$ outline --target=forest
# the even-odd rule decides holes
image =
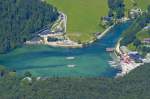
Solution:
[[[125,13],[125,7],[124,0],[108,0],[109,13],[108,14],[109,17],[113,17],[117,19],[119,19],[123,17],[124,17]]]
[[[55,21],[58,17],[59,14],[56,8],[51,5],[45,3],[40,0],[0,0],[0,39],[1,44],[0,45],[0,53],[5,53],[17,47],[22,45],[25,41],[31,38],[35,32],[45,27],[46,26],[51,26]]]
[[[150,99],[150,78],[149,80],[150,74],[150,64],[146,64],[142,66],[129,73],[129,74],[124,77],[116,78],[109,78],[97,77],[93,78],[79,77],[67,77],[61,78],[57,77],[49,78],[41,78],[40,80],[34,77],[32,77],[32,74],[28,72],[25,73],[25,76],[17,76],[14,71],[12,71],[8,70],[1,66],[0,69],[0,75],[1,73],[0,82],[0,99]],[[22,79],[27,76],[31,77],[33,81],[24,80]]]

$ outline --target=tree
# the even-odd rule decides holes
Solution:
[[[7,74],[7,69],[3,66],[0,65],[0,77],[2,77]]]
[[[46,26],[51,26],[57,19],[59,14],[56,8],[55,8],[51,5],[49,5],[43,2],[40,1],[42,0],[0,0],[0,39],[1,44],[0,45],[0,53],[5,53],[17,47],[22,45],[25,41],[31,39],[36,31],[37,31],[45,27]]]
[[[125,8],[124,1],[125,0],[108,0],[108,4],[109,10],[108,16],[109,16],[119,19],[123,17],[124,17],[125,10],[124,6]]]
[[[31,73],[27,71],[28,72],[25,72],[24,76],[27,77],[31,77],[33,75]]]
[[[133,42],[133,43],[137,48],[141,43],[141,41],[139,39],[135,39]]]
[[[123,39],[121,41],[121,45],[125,45],[125,46],[129,44],[135,42],[133,43],[137,46],[141,43],[137,40],[135,40],[136,38],[136,34],[146,26],[148,26],[146,25],[150,23],[150,13],[149,12],[145,12],[135,20],[133,21],[130,27],[126,30],[124,32],[122,36],[123,36]]]
[[[150,13],[150,4],[148,7],[148,13]]]

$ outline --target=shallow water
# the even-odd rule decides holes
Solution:
[[[50,77],[55,76],[63,77],[70,76],[83,76],[92,77],[101,76],[114,77],[117,72],[117,70],[112,68],[111,67],[107,62],[113,59],[110,57],[110,53],[109,53],[104,50],[108,47],[114,47],[122,32],[128,27],[130,23],[124,23],[120,25],[117,25],[106,35],[101,39],[90,45],[84,48],[74,49],[65,48],[61,48],[45,46],[25,46],[21,48],[17,48],[17,49],[7,54],[0,55],[0,64],[4,65],[11,69],[16,69],[17,73],[22,74],[26,71],[30,71],[34,76],[46,76]],[[73,57],[72,59],[68,59],[68,57]]]

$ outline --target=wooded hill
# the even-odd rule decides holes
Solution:
[[[150,99],[150,78],[149,80],[150,74],[150,64],[146,64],[146,65],[140,67],[136,69],[124,77],[115,79],[111,78],[101,78],[103,77],[87,78],[79,77],[73,78],[75,77],[67,78],[60,78],[56,77],[50,78],[44,79],[46,78],[41,78],[41,80],[37,80],[33,77],[31,82],[27,80],[23,80],[24,77],[18,76],[20,77],[16,76],[14,72],[6,72],[4,69],[0,68],[0,73],[2,77],[0,77],[0,99]],[[31,77],[30,73],[26,73],[25,75]]]
[[[45,3],[40,0],[0,0],[0,43],[1,41],[0,48],[0,53],[4,53],[10,51],[10,50],[15,48],[18,46],[23,44],[27,39],[31,38],[32,34],[33,33],[39,30],[43,27],[49,24],[50,25],[57,19],[58,15],[57,9],[52,6]]]

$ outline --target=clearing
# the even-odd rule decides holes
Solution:
[[[64,12],[67,16],[68,21],[67,24],[67,34],[70,38],[71,39],[75,41],[79,41],[83,43],[84,42],[88,42],[88,41],[93,39],[93,33],[99,32],[103,32],[104,30],[104,28],[100,26],[99,27],[100,19],[101,17],[107,15],[108,11],[107,0],[47,0],[47,2],[57,7],[60,11]]]

